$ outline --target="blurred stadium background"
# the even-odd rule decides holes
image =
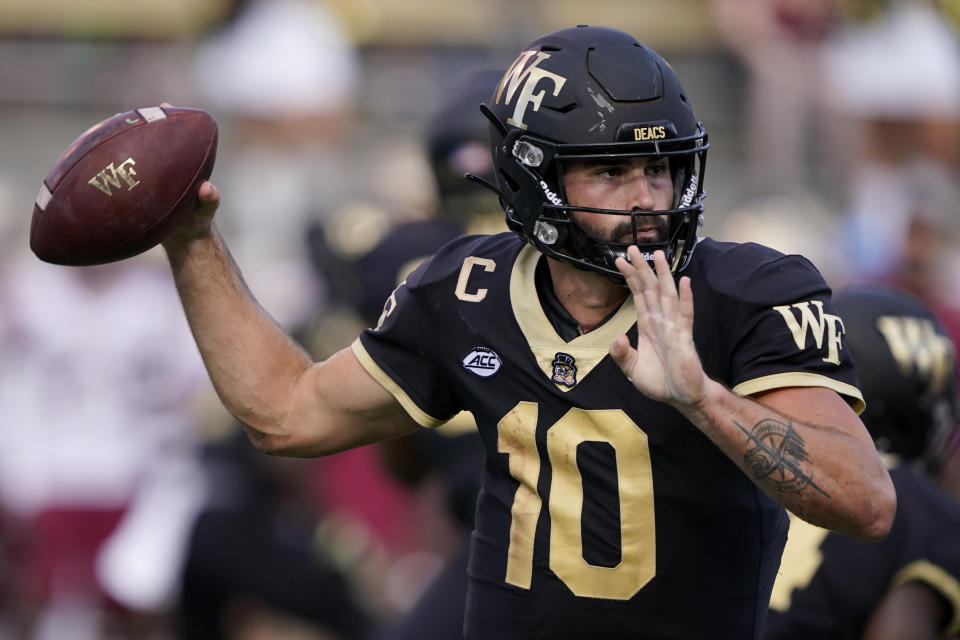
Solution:
[[[224,192],[219,224],[232,243],[238,261],[266,308],[288,327],[301,326],[329,306],[337,275],[319,271],[308,238],[320,227],[332,251],[349,259],[369,248],[394,222],[432,215],[438,202],[421,143],[433,109],[457,73],[478,65],[507,66],[522,45],[544,32],[581,23],[610,25],[630,32],[662,53],[674,66],[710,136],[705,233],[723,239],[752,239],[811,257],[832,284],[881,279],[899,282],[935,304],[957,337],[956,307],[960,305],[957,202],[960,96],[960,54],[957,49],[958,2],[930,0],[378,0],[168,0],[156,4],[113,0],[0,0],[0,385],[10,385],[30,359],[15,288],[69,323],[71,297],[48,301],[47,279],[64,270],[32,265],[26,236],[40,181],[66,146],[89,126],[117,112],[166,102],[209,110],[220,123],[220,145],[213,179]],[[386,541],[377,569],[383,577],[391,560],[397,586],[378,580],[374,617],[403,611],[444,545],[423,532],[424,502],[399,490],[353,515]],[[6,446],[0,439],[0,499],[14,524],[3,538],[21,542],[31,517],[54,497],[27,499],[42,473],[17,468],[51,463],[25,453],[45,441]],[[347,478],[370,460],[344,457],[344,471],[332,464],[305,479],[326,507],[365,500],[368,496],[323,493],[324,478]],[[0,550],[4,600],[0,604],[0,634],[19,637],[9,606],[16,543]],[[43,417],[5,410],[0,402],[0,428],[6,433],[43,429]],[[355,327],[349,324],[321,338],[318,353],[348,342]],[[204,422],[224,421],[202,398]],[[164,608],[147,594],[143,609]],[[22,285],[27,277],[36,277],[36,288]]]
[[[665,52],[684,78],[701,118],[706,121],[714,144],[711,163],[711,225],[734,204],[731,199],[739,190],[743,124],[744,74],[718,40],[703,0],[676,0],[669,3],[628,0],[602,0],[587,8],[575,1],[519,1],[449,2],[422,0],[398,3],[381,0],[338,0],[326,6],[342,22],[343,36],[355,47],[360,67],[353,95],[340,103],[353,111],[354,123],[339,154],[354,175],[355,193],[330,193],[320,206],[327,207],[345,199],[371,196],[385,163],[414,162],[425,118],[453,72],[478,63],[508,64],[520,46],[539,33],[577,23],[592,22],[618,25]],[[234,150],[240,143],[231,125],[234,114],[247,115],[246,95],[231,83],[212,98],[200,83],[218,86],[218,74],[243,72],[213,67],[197,72],[198,48],[219,35],[250,3],[227,0],[183,0],[139,6],[112,0],[86,0],[82,2],[3,0],[0,4],[0,52],[5,63],[0,70],[0,100],[3,154],[0,170],[0,219],[12,250],[21,250],[38,184],[61,151],[88,126],[118,111],[165,101],[210,110],[222,125],[217,178],[229,171]],[[264,118],[283,118],[296,110],[297,95],[322,110],[328,107],[320,97],[331,79],[309,75],[345,72],[295,58],[300,51],[271,52],[272,37],[262,50],[242,52],[271,62],[271,73],[287,76],[266,89],[278,94],[248,109],[263,109]],[[414,188],[431,188],[423,175],[415,186],[408,183],[405,198],[429,200],[430,193],[415,193]],[[279,233],[284,233],[281,211],[270,213]],[[324,54],[324,43],[316,43],[302,52]],[[258,68],[246,79],[256,84]],[[306,138],[316,134],[305,128],[299,134]],[[302,86],[313,82],[312,93]]]

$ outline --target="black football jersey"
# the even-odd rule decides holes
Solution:
[[[670,406],[646,398],[633,387],[607,353],[610,343],[621,332],[636,340],[636,314],[631,298],[603,325],[566,343],[557,335],[540,305],[533,278],[540,254],[512,233],[456,239],[409,276],[388,298],[377,327],[363,332],[352,347],[364,367],[393,394],[418,424],[435,427],[461,410],[472,411],[487,453],[475,519],[465,631],[470,640],[517,638],[759,638],[787,530],[786,513],[753,484],[709,439]],[[810,262],[753,244],[722,243],[704,239],[683,274],[691,276],[695,306],[694,338],[707,374],[743,395],[786,386],[822,386],[835,389],[855,405],[862,405],[853,369],[841,346],[842,323],[831,311],[828,286]]]
[[[376,320],[385,299],[405,275],[421,262],[432,255],[442,246],[463,233],[462,229],[453,222],[442,219],[429,219],[396,225],[371,251],[356,260],[353,267],[357,275],[356,301],[358,310],[364,319]]]
[[[938,592],[952,609],[943,637],[960,636],[960,504],[927,479],[911,469],[902,467],[891,470],[891,475],[898,497],[897,513],[890,533],[881,542],[861,543],[849,537],[819,529],[800,521],[791,524],[790,537],[776,585],[778,598],[771,603],[765,638],[769,640],[805,639],[814,638],[828,640],[859,639],[876,606],[891,588],[909,581],[922,581]]]

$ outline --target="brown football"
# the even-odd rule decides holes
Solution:
[[[58,159],[42,184],[34,206],[30,235],[30,247],[39,258],[50,263],[79,266],[113,262],[142,253],[164,240],[192,210],[200,183],[210,177],[215,161],[218,137],[217,123],[207,112],[197,109],[162,106],[144,108],[117,114],[93,126],[73,142]]]

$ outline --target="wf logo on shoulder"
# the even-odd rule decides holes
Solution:
[[[790,305],[778,306],[773,307],[783,318],[793,337],[798,350],[805,350],[808,334],[812,335],[816,348],[826,352],[826,356],[822,358],[823,361],[838,365],[844,327],[842,320],[839,316],[824,312],[823,301],[811,300]],[[798,312],[800,320],[795,316],[794,311]]]

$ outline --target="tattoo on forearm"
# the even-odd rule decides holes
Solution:
[[[764,484],[780,493],[799,493],[809,486],[829,498],[829,494],[813,482],[811,475],[808,471],[808,456],[803,438],[795,431],[790,422],[786,423],[770,418],[760,421],[749,430],[735,421],[734,424],[745,434],[753,446],[747,450],[744,459],[746,466],[757,482]]]

